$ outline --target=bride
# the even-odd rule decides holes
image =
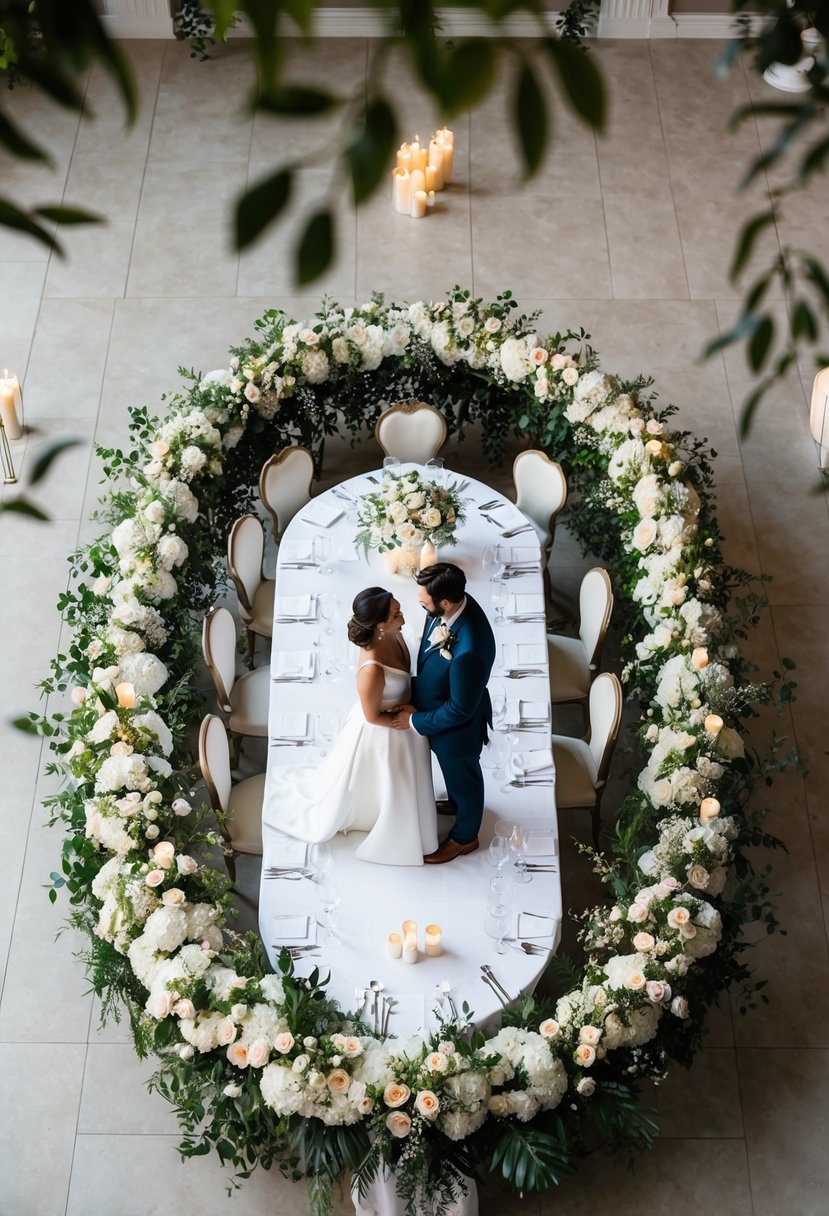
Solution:
[[[413,731],[392,728],[393,709],[411,700],[410,654],[400,632],[405,623],[398,601],[385,589],[374,587],[361,591],[354,600],[348,628],[349,640],[361,650],[355,678],[358,696],[330,753],[318,767],[273,767],[269,775],[266,820],[269,825],[289,835],[313,842],[327,840],[337,832],[357,831],[369,833],[356,852],[358,859],[390,865],[423,865],[423,857],[438,847],[429,740]]]

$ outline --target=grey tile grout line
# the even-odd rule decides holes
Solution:
[[[248,189],[251,183],[251,160],[253,148],[253,137],[256,112],[255,109],[251,115],[250,130],[246,161],[245,185]],[[242,251],[238,249],[235,251],[236,265],[236,271],[234,283],[234,290],[231,298],[239,299],[239,283],[241,271],[241,265]],[[165,59],[166,57],[166,45],[165,47]]]
[[[78,1143],[80,1115],[82,1104],[85,1080],[85,1073],[89,1050],[88,1041],[85,1047],[82,1073],[78,1092],[74,1134],[72,1138],[72,1152],[66,1182],[66,1199],[64,1207],[64,1216],[67,1216],[71,1194],[76,1152]]]
[[[127,270],[120,297],[113,297],[113,315],[115,310],[114,300],[128,298],[129,290],[129,281],[131,274],[137,229],[139,223],[149,161],[154,128],[162,82],[167,61],[167,55],[169,42],[165,41],[161,58],[147,137],[147,145],[144,160],[144,164],[136,208],[132,235],[127,263]]]
[[[654,67],[652,40],[648,38],[648,58],[653,86],[660,133],[668,175],[668,180],[677,233],[688,295],[688,300],[692,299],[687,257],[677,210],[677,202],[673,176],[662,112],[661,102]],[[720,354],[724,370],[724,357]],[[714,310],[716,319],[716,308]]]

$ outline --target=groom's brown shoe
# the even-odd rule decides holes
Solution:
[[[452,861],[458,857],[475,852],[479,847],[478,837],[467,843],[460,843],[448,837],[435,851],[424,856],[424,863],[429,864],[440,864]]]

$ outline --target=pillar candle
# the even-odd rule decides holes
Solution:
[[[425,172],[425,187],[427,192],[434,192],[438,189],[437,182],[437,171],[433,165],[427,165]]]
[[[427,204],[427,193],[423,190],[412,191],[411,198],[411,216],[414,218],[424,218]]]
[[[426,926],[424,939],[426,955],[434,957],[442,954],[441,933],[441,929],[439,925],[431,924]]]
[[[417,936],[417,923],[412,920],[405,920],[402,924],[402,931],[404,938],[410,934]]]
[[[435,140],[442,150],[443,156],[443,160],[442,164],[443,172],[444,184],[451,182],[453,177],[454,133],[445,127],[435,132]]]
[[[387,951],[390,958],[395,959],[401,959],[403,947],[401,935],[397,933],[392,933],[388,935],[387,944]]]
[[[435,190],[430,190],[427,194],[427,207],[432,209],[435,205]]]
[[[411,153],[410,146],[404,142],[397,151],[397,168],[408,171],[411,167]]]
[[[410,188],[410,175],[406,169],[394,169],[393,176],[394,204],[396,212],[403,214],[409,214],[411,205]]]
[[[721,806],[718,800],[712,797],[701,800],[699,817],[702,822],[706,822],[718,816],[720,812]]]
[[[402,961],[409,964],[416,963],[418,958],[417,939],[414,934],[408,934],[404,937],[402,952]]]
[[[0,416],[8,438],[14,439],[19,438],[22,433],[15,408],[13,392],[10,387],[0,385]]]
[[[415,169],[425,172],[428,161],[428,149],[421,147],[418,134],[410,146],[411,150],[411,170]]]
[[[22,397],[17,376],[9,373],[8,369],[4,369],[3,380],[0,384],[0,393],[4,394],[6,390],[10,391],[12,396],[11,408],[3,395],[2,402],[2,414],[3,424],[6,430],[8,439],[18,439],[22,434],[21,420],[22,416]]]
[[[430,187],[438,191],[444,189],[444,148],[435,137],[430,141],[429,148],[429,169],[433,170],[435,178],[434,186]]]
[[[426,179],[424,171],[417,169],[412,169],[410,176],[410,188],[412,193],[426,190]]]

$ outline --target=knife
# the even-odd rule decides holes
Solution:
[[[508,992],[496,977],[491,967],[487,963],[480,966],[482,971],[492,982],[495,986],[503,995],[509,1004],[513,999]]]
[[[506,1004],[503,999],[499,991],[494,986],[489,979],[487,975],[482,973],[480,978],[491,990],[495,994],[502,1006],[506,1008]]]

